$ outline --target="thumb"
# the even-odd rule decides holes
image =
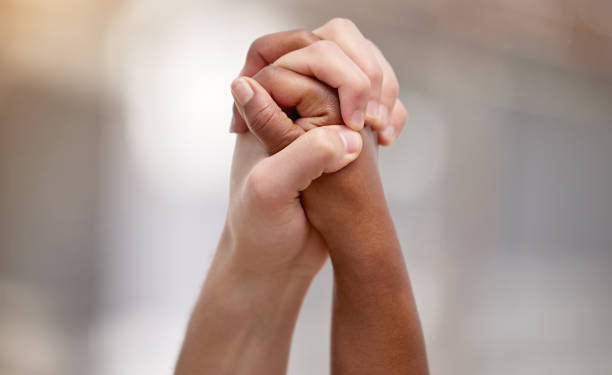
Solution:
[[[267,205],[285,204],[299,196],[300,192],[306,189],[312,182],[323,174],[338,171],[357,158],[362,148],[363,142],[360,134],[342,125],[329,125],[315,128],[307,132],[279,152],[260,161],[251,171],[247,181],[247,187],[256,192],[260,200]]]
[[[250,78],[244,77],[240,77],[233,81],[231,86],[233,95],[235,100],[235,107],[241,114],[251,132],[264,144],[269,154],[274,154],[284,148],[304,133],[304,130],[293,122],[283,111],[263,87],[256,81]]]

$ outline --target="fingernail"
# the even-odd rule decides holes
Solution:
[[[356,110],[358,111],[353,112],[351,119],[352,124],[352,128],[355,130],[360,130],[363,128],[365,119],[364,112],[360,110]]]
[[[388,141],[390,142],[394,141],[396,136],[395,133],[395,129],[391,126],[387,126],[382,132],[383,137]]]
[[[379,106],[377,102],[375,101],[369,101],[367,105],[366,113],[368,117],[375,119],[378,117],[379,110]]]
[[[353,154],[359,152],[362,146],[362,139],[360,133],[347,128],[339,130],[339,134],[344,143],[345,149],[348,154]]]
[[[233,95],[239,104],[243,106],[248,103],[248,101],[252,98],[254,93],[252,89],[245,79],[241,78],[236,78],[232,83],[231,87]]]
[[[381,124],[385,124],[385,126],[388,122],[389,116],[389,111],[386,106],[385,106],[381,104],[379,107],[379,119]]]

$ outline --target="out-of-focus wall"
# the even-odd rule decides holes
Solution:
[[[0,374],[81,374],[89,372],[89,332],[95,299],[95,277],[93,267],[98,245],[99,212],[105,150],[104,131],[110,99],[105,95],[101,75],[103,64],[100,47],[105,39],[105,26],[113,11],[112,2],[48,1],[0,1]]]
[[[4,374],[159,374],[171,372],[185,325],[214,250],[224,218],[233,137],[227,133],[231,110],[229,84],[239,70],[250,42],[262,34],[297,27],[315,28],[336,15],[351,18],[369,38],[379,45],[396,70],[411,118],[397,144],[381,151],[381,167],[388,197],[410,271],[424,328],[433,373],[474,374],[609,374],[612,331],[605,321],[612,313],[610,297],[612,254],[612,48],[611,4],[604,1],[540,1],[476,0],[471,2],[398,0],[322,1],[143,1],[10,0],[0,3],[0,370]],[[328,265],[314,282],[298,321],[290,362],[290,374],[327,373],[332,275]]]

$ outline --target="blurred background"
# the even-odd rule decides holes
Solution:
[[[229,85],[240,69],[250,43],[262,34],[300,27],[315,28],[335,16],[349,17],[382,49],[396,70],[411,117],[398,143],[381,151],[381,166],[386,189],[413,282],[434,374],[611,374],[612,365],[612,163],[612,3],[604,0],[479,0],[464,2],[445,0],[274,1],[104,0],[0,0],[0,373],[8,375],[53,374],[171,374],[189,314],[208,268],[225,216],[229,167],[234,137],[228,133],[232,102]],[[329,264],[314,282],[301,313],[294,338],[289,374],[328,374],[332,276]]]

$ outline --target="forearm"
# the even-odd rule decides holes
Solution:
[[[334,272],[335,277],[332,334],[332,374],[427,374],[427,364],[420,323],[403,257],[390,220],[381,217],[377,224],[351,234],[350,238],[330,240],[328,244],[333,254]]]
[[[406,267],[385,198],[377,167],[376,148],[369,133],[364,131],[364,148],[359,158],[353,163],[337,173],[323,176],[304,193],[304,201],[309,217],[325,238],[334,268],[335,282],[332,334],[332,374],[424,374],[428,372],[422,333]]]
[[[312,278],[301,275],[253,275],[238,266],[227,249],[219,249],[191,318],[175,372],[176,375],[199,374],[285,374],[292,334],[301,304]]]

